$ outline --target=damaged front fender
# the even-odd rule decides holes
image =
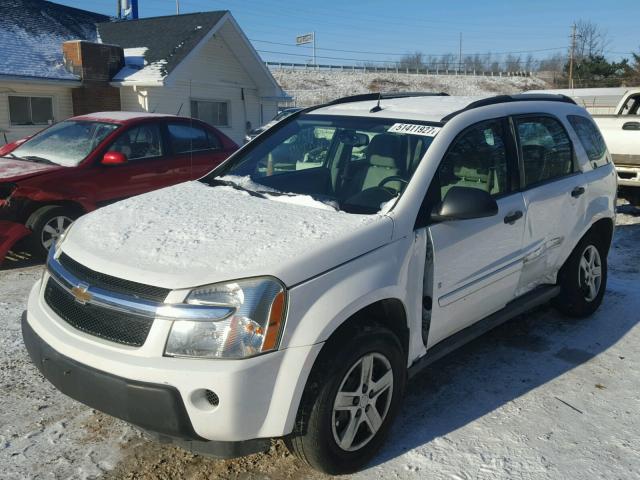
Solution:
[[[30,234],[31,232],[27,227],[21,224],[13,222],[0,220],[0,262],[1,264],[6,255],[16,242]]]

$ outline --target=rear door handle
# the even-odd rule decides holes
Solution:
[[[640,122],[632,121],[631,121],[623,124],[622,129],[625,130],[640,130]]]
[[[507,214],[504,218],[504,223],[507,224],[513,225],[517,220],[523,217],[523,212],[519,210]]]
[[[585,193],[585,188],[580,186],[578,187],[576,187],[572,190],[571,195],[572,197],[577,198],[581,196],[581,195]]]

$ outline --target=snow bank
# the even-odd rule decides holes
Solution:
[[[298,70],[273,69],[272,73],[284,90],[296,99],[296,105],[307,106],[326,102],[333,99],[349,95],[381,91],[424,91],[445,92],[451,95],[476,96],[516,93],[527,90],[545,88],[547,84],[540,79],[529,77],[500,77],[437,75],[422,75],[397,73],[338,71]]]

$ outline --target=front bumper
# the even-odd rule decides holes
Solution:
[[[0,264],[8,252],[17,241],[30,234],[31,232],[27,227],[19,223],[8,221],[0,220]]]
[[[240,442],[223,442],[207,441],[195,433],[178,390],[170,386],[134,381],[92,368],[75,361],[59,353],[43,341],[33,330],[27,321],[27,316],[25,311],[21,319],[23,340],[33,362],[46,379],[64,394],[91,407],[154,433],[160,441],[175,443],[191,451],[208,454],[220,458],[231,458],[267,450],[270,443],[268,439],[258,439]]]
[[[146,416],[139,417],[140,408],[139,399],[146,405],[145,397],[133,396],[136,406],[128,405],[112,412],[109,406],[99,405],[94,407],[147,429],[176,438],[226,442],[240,442],[284,436],[291,432],[308,373],[322,344],[286,349],[243,360],[173,358],[162,356],[171,322],[156,318],[144,346],[138,348],[115,344],[75,329],[57,316],[44,301],[41,292],[41,282],[37,282],[30,294],[25,324],[38,336],[41,342],[61,356],[83,367],[107,376],[109,384],[115,378],[120,397],[131,399],[131,390],[141,395],[139,385],[144,384],[144,391],[162,392],[153,395],[161,400],[164,414],[156,412],[150,416],[170,414],[171,418],[166,420],[171,427]],[[205,402],[202,394],[206,389],[216,393],[220,402],[214,407]],[[71,386],[56,384],[60,381],[54,374],[44,373],[63,392]],[[83,393],[72,389],[68,394],[90,405],[91,398],[77,397]],[[33,361],[39,362],[37,354]]]

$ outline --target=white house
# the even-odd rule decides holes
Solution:
[[[241,142],[247,129],[254,128],[271,119],[277,112],[278,102],[288,99],[229,11],[220,11],[151,18],[98,24],[98,32],[101,42],[124,47],[125,65],[112,79],[110,85],[120,88],[121,110],[169,113],[196,117],[219,128],[237,142]]]
[[[49,124],[76,115],[102,110],[144,111],[192,116],[207,121],[241,144],[246,129],[258,127],[276,115],[278,102],[288,99],[229,11],[208,12],[131,20],[110,20],[105,16],[40,0],[2,0],[3,12],[0,19],[0,145],[4,144],[4,135],[10,141],[32,134]]]

